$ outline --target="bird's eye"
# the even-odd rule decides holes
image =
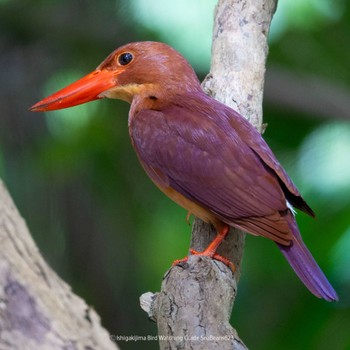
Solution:
[[[131,53],[127,52],[122,54],[118,57],[118,61],[120,65],[126,65],[130,63],[133,59],[133,55]]]

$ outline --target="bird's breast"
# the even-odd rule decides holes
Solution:
[[[176,203],[182,207],[195,216],[199,218],[207,223],[212,224],[218,231],[223,224],[214,214],[207,209],[192,201],[187,198],[172,188],[170,187],[164,187],[160,186],[156,183],[155,183],[158,188],[166,195]]]

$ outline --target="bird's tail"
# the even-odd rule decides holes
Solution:
[[[322,298],[328,301],[337,301],[338,297],[335,291],[318,265],[303,241],[294,218],[290,212],[285,216],[289,226],[293,233],[293,240],[291,246],[285,246],[277,244],[285,257],[295,272],[311,293],[320,298]]]

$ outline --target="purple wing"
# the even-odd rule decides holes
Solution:
[[[313,210],[308,205],[301,196],[298,190],[292,181],[278,161],[267,144],[262,138],[257,136],[257,131],[250,126],[252,125],[233,110],[229,109],[229,114],[234,114],[236,118],[231,118],[231,125],[236,129],[239,134],[247,143],[252,150],[260,157],[262,162],[268,167],[268,171],[272,172],[276,175],[286,197],[289,202],[295,207],[301,210],[310,216],[315,217]],[[237,118],[241,120],[240,124],[236,122]]]
[[[240,227],[253,234],[265,236],[283,245],[290,245],[291,233],[287,223],[280,214],[287,210],[286,198],[277,175],[262,159],[256,150],[252,149],[247,141],[241,137],[231,124],[235,117],[237,123],[242,123],[243,117],[228,116],[227,112],[232,111],[221,103],[194,98],[187,98],[160,111],[150,110],[143,110],[131,118],[130,133],[137,153],[146,170],[148,169],[157,170],[148,173],[156,183],[169,186],[189,199],[209,210],[226,223]],[[268,147],[259,134],[255,132],[247,135],[256,138],[261,141],[261,148]]]

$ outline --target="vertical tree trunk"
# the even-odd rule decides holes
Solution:
[[[71,291],[70,287],[59,278],[44,261],[30,235],[26,225],[13,203],[0,179],[0,239],[1,243],[0,256],[0,349],[9,350],[56,350],[69,349],[76,350],[92,349],[117,350],[116,344],[110,340],[108,333],[101,325],[99,317],[93,309]]]
[[[244,232],[231,229],[230,233],[217,252],[233,261],[237,269],[234,274],[220,262],[198,256],[191,256],[185,265],[172,267],[164,277],[160,293],[146,293],[141,298],[142,307],[157,324],[161,349],[247,349],[229,323],[231,313],[236,295],[244,246]],[[267,38],[271,22],[278,0],[219,0],[215,12],[212,48],[212,61],[210,73],[203,83],[204,90],[218,100],[232,107],[249,120],[260,132],[262,128],[262,102],[266,59],[268,51]],[[211,227],[197,218],[193,226],[191,246],[195,250],[201,251],[214,239],[215,233]]]
[[[72,293],[70,289],[45,263],[30,236],[27,227],[0,181],[0,237],[1,241],[0,264],[0,349],[116,349],[116,345],[110,340],[107,333],[101,326],[97,314],[78,297]],[[193,255],[186,264],[172,268],[165,276],[161,292],[155,295],[146,294],[142,298],[143,307],[149,312],[150,317],[157,321],[161,349],[247,349],[229,323],[230,316],[236,294],[244,242],[244,234],[234,229],[226,239],[219,252],[233,261],[238,269],[235,274],[219,262]],[[277,0],[220,0],[216,9],[213,42],[211,71],[203,84],[205,90],[219,100],[233,107],[260,129],[262,116],[262,98],[267,48],[267,36]],[[212,239],[214,234],[209,226],[197,219],[193,226],[192,247],[197,250],[203,250]]]

